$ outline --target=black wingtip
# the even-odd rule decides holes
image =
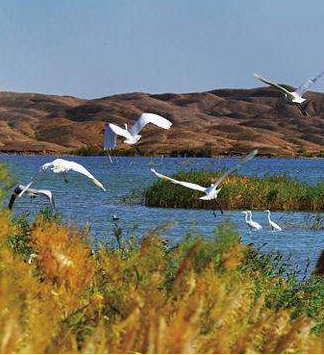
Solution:
[[[11,196],[8,206],[8,209],[11,210],[12,210],[13,205],[17,197],[17,194],[14,192]]]

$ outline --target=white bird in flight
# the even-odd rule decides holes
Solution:
[[[290,91],[278,84],[270,81],[264,78],[260,75],[258,74],[254,74],[255,77],[259,80],[275,88],[283,93],[287,101],[297,105],[297,106],[303,114],[303,115],[307,116],[307,113],[302,104],[307,100],[302,97],[305,92],[309,90],[309,89],[319,78],[323,76],[324,72],[323,70],[322,72],[315,76],[307,80],[300,86],[294,91]]]
[[[90,179],[91,179],[94,184],[102,189],[106,191],[102,183],[95,178],[89,171],[80,164],[75,162],[62,159],[56,159],[53,161],[45,164],[40,167],[38,172],[34,176],[29,184],[22,190],[18,196],[21,197],[30,187],[35,181],[38,176],[45,171],[50,170],[55,173],[63,173],[65,176],[65,181],[67,181],[66,174],[68,171],[72,170],[79,173],[84,175]]]
[[[150,113],[143,113],[132,127],[128,127],[125,123],[125,129],[121,128],[116,125],[111,123],[107,124],[105,128],[104,145],[104,150],[113,149],[116,147],[116,139],[117,135],[121,136],[125,138],[124,143],[131,145],[136,144],[140,140],[141,136],[139,134],[143,127],[149,123],[151,123],[159,127],[165,129],[169,129],[173,123],[168,120],[156,114]]]
[[[258,222],[252,221],[252,212],[250,211],[242,211],[243,214],[245,214],[245,221],[247,225],[250,229],[257,230],[263,229],[262,228],[262,227]],[[250,216],[249,220],[248,217],[248,216]]]
[[[218,195],[222,188],[217,189],[217,188],[225,178],[235,171],[245,163],[252,159],[257,153],[257,150],[253,150],[252,152],[242,159],[241,158],[240,162],[230,169],[225,172],[224,174],[208,187],[204,187],[197,184],[177,180],[161,174],[155,171],[155,169],[150,169],[154,174],[160,178],[171,182],[175,184],[181,185],[188,188],[193,190],[197,190],[205,193],[205,196],[200,197],[201,200],[209,200],[216,199]]]
[[[265,210],[266,213],[267,211],[268,217],[268,221],[270,226],[272,230],[282,231],[282,229],[278,224],[271,220],[270,215],[271,211],[270,213],[270,210]]]
[[[53,210],[54,212],[55,208],[55,205],[53,195],[51,191],[50,190],[36,189],[26,188],[26,186],[22,185],[18,185],[11,196],[8,206],[9,209],[11,210],[17,198],[22,191],[25,190],[31,198],[33,198],[37,196],[43,196],[47,198],[50,203]]]

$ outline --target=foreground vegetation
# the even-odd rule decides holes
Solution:
[[[182,208],[194,208],[217,209],[219,204],[223,209],[263,209],[293,211],[324,211],[324,181],[313,186],[301,183],[284,175],[259,177],[254,176],[250,177],[237,175],[231,175],[222,184],[222,189],[217,200],[207,201],[198,200],[203,195],[201,192],[188,189],[162,180],[158,180],[150,187],[145,191],[145,205],[153,207]],[[221,173],[206,171],[192,171],[188,172],[181,172],[173,176],[175,179],[193,182],[203,186],[208,186],[219,177]]]
[[[271,255],[262,256],[250,246],[242,246],[236,232],[230,224],[222,225],[210,240],[189,235],[176,247],[168,246],[158,235],[157,229],[145,235],[141,241],[123,240],[121,228],[115,226],[114,232],[118,242],[116,247],[102,247],[95,251],[91,249],[86,233],[62,225],[45,214],[41,216],[33,223],[29,223],[23,215],[10,222],[9,214],[2,212],[0,218],[0,351],[28,353],[57,352],[62,353],[73,352],[118,353],[151,352],[166,353],[197,352],[201,353],[288,352],[322,352],[324,348],[323,334],[324,316],[324,280],[315,276],[305,282],[298,282],[294,273],[285,276],[279,256]],[[35,258],[29,258],[35,252]]]

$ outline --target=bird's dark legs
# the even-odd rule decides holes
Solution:
[[[63,175],[64,180],[67,184],[69,181],[67,173],[64,172]]]
[[[224,214],[224,213],[217,199],[215,201],[218,208],[222,215]]]
[[[216,199],[215,202],[218,208],[222,215],[224,214],[224,213],[218,201]],[[213,214],[215,218],[217,218],[215,210],[213,210]]]
[[[299,103],[297,104],[296,105],[302,113],[304,116],[308,116],[308,114],[304,107],[300,104]]]

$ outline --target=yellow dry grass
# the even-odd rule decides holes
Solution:
[[[10,223],[7,213],[1,212],[0,218],[0,353],[68,353],[72,352],[89,353],[246,353],[257,352],[276,353],[323,352],[323,338],[311,332],[315,320],[303,316],[291,317],[293,310],[283,307],[277,310],[268,307],[266,300],[268,293],[278,282],[285,286],[285,280],[280,276],[270,278],[263,275],[261,271],[248,267],[246,255],[250,247],[241,245],[235,233],[226,227],[220,232],[217,241],[207,242],[201,239],[187,240],[177,248],[170,249],[154,233],[146,235],[138,245],[125,244],[123,249],[100,249],[93,253],[84,235],[76,230],[39,218],[31,227],[26,241],[37,255],[30,264],[7,243],[10,233],[17,228]]]

